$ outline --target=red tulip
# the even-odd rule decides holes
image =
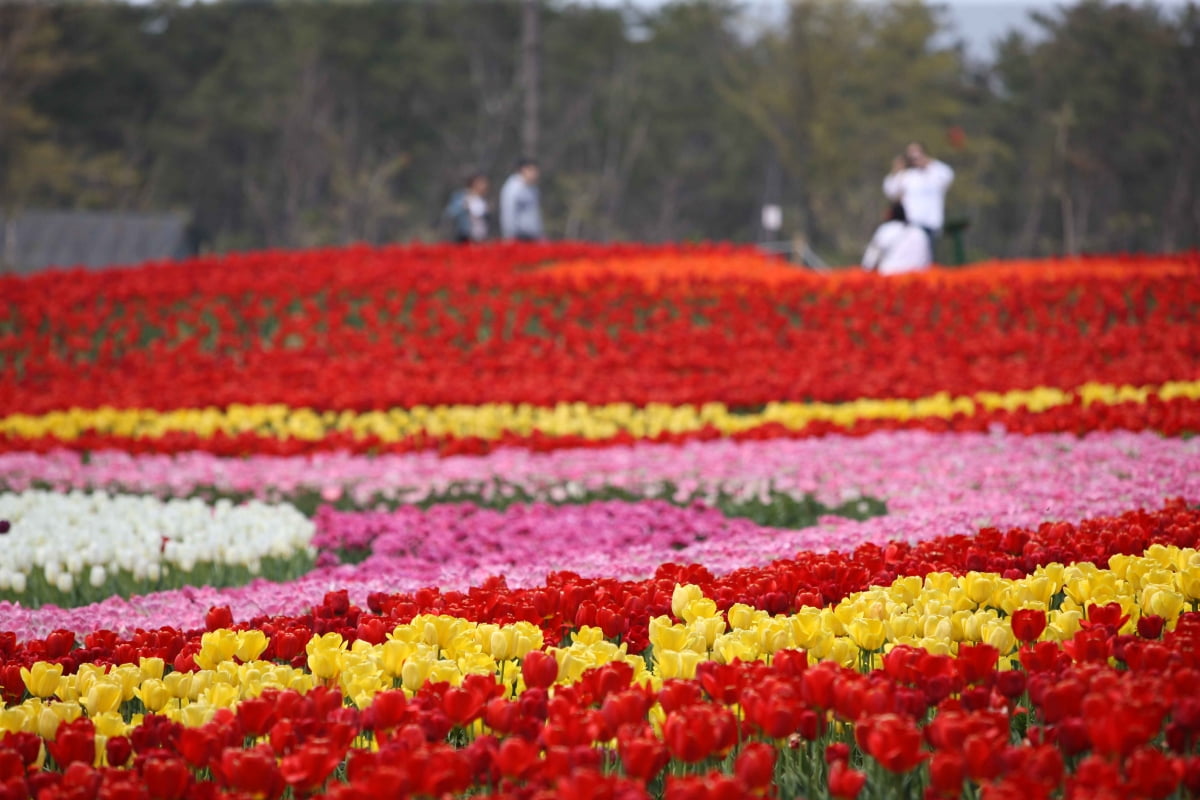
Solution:
[[[108,739],[105,743],[106,759],[108,766],[113,767],[120,767],[125,766],[132,754],[133,747],[129,738],[124,736],[115,736]]]
[[[828,777],[828,791],[831,796],[840,800],[855,800],[861,791],[866,782],[866,775],[862,772],[849,768],[845,760],[839,760],[832,763]]]
[[[520,779],[537,765],[539,748],[536,744],[517,737],[508,737],[501,742],[496,753],[496,762],[501,774],[507,777]]]
[[[210,608],[206,615],[205,620],[206,630],[211,631],[226,628],[231,628],[233,625],[233,618],[231,608],[227,606],[214,607]]]
[[[648,783],[661,772],[670,760],[668,749],[660,740],[652,736],[639,735],[618,738],[618,750],[623,769],[628,776],[644,783]]]
[[[688,763],[695,763],[711,756],[722,753],[729,749],[736,740],[736,722],[730,712],[723,707],[701,706],[689,706],[669,714],[663,726],[663,738],[672,756]]]
[[[23,786],[25,775],[25,765],[20,756],[16,751],[7,749],[0,749],[0,784],[6,783],[11,779],[18,779]]]
[[[966,766],[963,756],[956,752],[945,750],[939,750],[934,752],[930,761],[930,790],[937,797],[957,798],[962,794],[964,781],[966,776]]]
[[[1147,639],[1156,639],[1160,638],[1166,621],[1160,616],[1145,614],[1140,617],[1137,624],[1137,630],[1138,636]]]
[[[248,735],[259,737],[266,735],[274,723],[276,717],[274,704],[269,697],[245,698],[238,704],[236,712],[238,718]]]
[[[861,721],[856,725],[855,734],[860,746],[886,769],[895,773],[906,773],[922,763],[929,755],[922,750],[922,733],[911,721],[892,714],[884,714]]]
[[[279,765],[279,769],[284,781],[296,791],[302,793],[308,793],[321,786],[342,760],[345,751],[326,740],[317,739],[306,743],[303,747],[283,757]]]
[[[535,650],[530,652],[522,659],[521,670],[526,686],[532,688],[547,688],[554,684],[558,676],[558,666],[554,656],[544,652]]]
[[[87,765],[89,769],[95,758],[95,734],[92,722],[84,716],[72,722],[65,722],[59,725],[54,739],[46,741],[45,745],[50,754],[62,769],[76,763]]]
[[[1021,642],[1030,643],[1037,641],[1046,627],[1047,621],[1045,612],[1039,609],[1018,609],[1011,615],[1011,623],[1014,636]]]
[[[219,763],[219,773],[224,783],[234,789],[269,800],[275,800],[284,790],[285,782],[271,750],[263,744],[248,750],[228,749],[222,753]]]
[[[141,774],[152,800],[181,800],[185,795],[192,778],[190,770],[182,759],[168,756],[148,758],[140,767]]]
[[[776,752],[775,748],[762,742],[755,742],[745,746],[735,761],[735,773],[744,785],[752,789],[763,789],[771,785],[774,779]]]

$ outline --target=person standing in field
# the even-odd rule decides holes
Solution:
[[[902,203],[893,203],[885,214],[884,221],[875,232],[862,259],[862,266],[869,270],[875,270],[881,275],[894,275],[926,269],[931,265],[931,252],[927,234],[922,228],[908,221]]]
[[[501,234],[503,238],[521,241],[538,241],[544,238],[538,187],[539,169],[535,160],[524,158],[518,162],[516,171],[505,181],[500,194],[500,220]]]
[[[476,172],[468,178],[465,186],[454,193],[444,213],[451,223],[453,241],[461,244],[483,242],[488,237],[488,203],[486,198],[489,182],[486,176]]]
[[[930,252],[934,252],[936,242],[943,228],[945,196],[954,179],[953,169],[943,162],[930,157],[921,143],[912,142],[906,147],[904,155],[894,158],[891,171],[883,182],[883,190],[888,199],[902,204],[908,222],[923,229],[927,234]]]

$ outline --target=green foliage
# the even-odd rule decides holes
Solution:
[[[1012,37],[999,48],[994,64],[974,65],[948,40],[946,14],[922,2],[857,3],[799,0],[768,25],[759,6],[722,0],[621,8],[551,2],[542,6],[542,149],[544,210],[551,235],[577,238],[658,240],[753,239],[762,202],[779,201],[785,208],[785,236],[802,235],[829,261],[855,262],[884,205],[879,183],[892,157],[907,140],[920,139],[958,171],[947,214],[970,219],[967,244],[974,257],[1133,249],[1180,249],[1200,245],[1200,48],[1200,11],[1194,3],[1170,9],[1086,0],[1045,14],[1037,41]],[[34,206],[188,211],[202,247],[216,250],[440,237],[438,217],[452,188],[474,168],[492,177],[494,195],[518,154],[523,96],[519,70],[520,4],[446,0],[435,2],[160,3],[5,4],[0,11],[0,210]],[[965,131],[965,145],[951,146],[948,130]]]
[[[300,551],[286,557],[267,557],[254,568],[246,565],[206,562],[197,564],[188,572],[167,564],[162,564],[160,576],[155,579],[136,576],[125,570],[107,573],[100,584],[89,583],[86,575],[76,579],[71,588],[65,592],[47,579],[39,569],[27,574],[24,591],[0,590],[0,602],[9,602],[33,608],[52,604],[66,609],[103,601],[111,597],[129,598],[154,592],[204,586],[217,588],[243,586],[257,579],[285,582],[306,574],[314,567],[315,559],[311,553]]]

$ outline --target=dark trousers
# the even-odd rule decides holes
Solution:
[[[940,230],[934,229],[930,227],[921,226],[928,238],[929,242],[931,260],[936,261],[936,248],[937,242],[940,237]]]

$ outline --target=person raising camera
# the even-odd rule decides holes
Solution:
[[[894,158],[891,171],[883,181],[883,193],[891,200],[902,204],[908,222],[923,229],[929,238],[930,252],[934,252],[937,239],[943,228],[945,196],[954,178],[954,170],[942,161],[931,158],[919,142],[912,142],[906,146],[904,154]]]

